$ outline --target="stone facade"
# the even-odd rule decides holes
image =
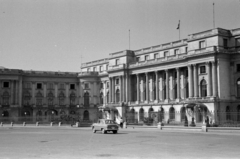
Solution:
[[[221,120],[240,120],[240,35],[240,29],[227,30],[218,28],[189,35],[188,38],[168,43],[137,50],[127,50],[109,54],[108,58],[103,59],[82,64],[80,73],[13,70],[2,68],[0,71],[1,96],[0,101],[2,117],[7,110],[11,116],[23,116],[27,113],[36,118],[40,110],[42,114],[46,113],[46,116],[56,113],[59,115],[62,111],[66,114],[77,113],[81,116],[81,121],[88,115],[88,120],[95,120],[98,118],[111,118],[118,121],[122,118],[129,123],[142,123],[147,119],[151,119],[156,122],[183,122],[186,116],[188,120],[197,123],[202,123],[206,118],[210,118],[212,123],[217,123]],[[236,112],[235,115],[228,116],[228,112]]]

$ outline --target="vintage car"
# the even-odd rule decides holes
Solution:
[[[118,125],[115,121],[108,119],[99,119],[97,123],[95,123],[92,125],[92,129],[93,133],[96,133],[96,131],[101,131],[104,135],[107,132],[111,131],[112,132],[115,134],[118,132],[118,127],[119,129]]]

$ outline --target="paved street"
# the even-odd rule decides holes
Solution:
[[[235,133],[207,132],[209,133],[190,131],[192,132],[182,131],[174,131],[160,130],[153,128],[135,128],[121,129],[118,134],[101,134],[101,131],[94,134],[92,133],[90,128],[53,127],[0,127],[0,159],[30,159],[34,158],[59,159],[102,158],[173,158],[209,158],[240,158],[240,133]]]

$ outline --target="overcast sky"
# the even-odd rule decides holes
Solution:
[[[215,26],[220,28],[231,29],[240,28],[240,0],[0,0],[0,65],[8,68],[30,70],[62,71],[79,72],[81,63],[81,54],[83,63],[104,58],[108,58],[108,54],[124,50],[129,49],[129,28],[130,30],[130,49],[135,50],[160,44],[178,40],[179,38],[177,27],[179,19],[181,22],[181,39],[185,39],[190,34],[203,31],[208,30],[213,28],[213,1],[215,4]]]

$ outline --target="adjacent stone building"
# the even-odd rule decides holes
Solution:
[[[78,114],[80,120],[88,120],[92,121],[98,118],[111,118],[117,121],[121,118],[129,123],[142,123],[147,120],[155,122],[163,121],[169,123],[174,122],[179,123],[183,122],[186,116],[189,122],[191,121],[196,124],[201,123],[208,118],[211,123],[218,123],[222,121],[240,121],[240,29],[227,30],[221,28],[217,28],[198,33],[191,34],[185,39],[137,50],[127,50],[109,54],[108,58],[98,60],[82,64],[80,73],[14,70],[4,68],[0,69],[1,96],[0,101],[2,116],[21,117],[28,115],[34,118],[41,116],[47,119],[51,118],[53,114],[57,116],[61,114]]]

